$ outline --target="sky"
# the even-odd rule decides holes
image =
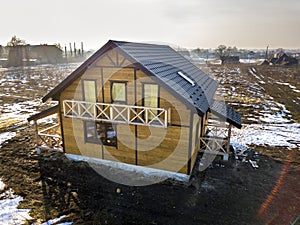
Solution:
[[[126,41],[161,43],[188,48],[215,48],[221,44],[243,48],[264,48],[268,45],[272,48],[300,48],[300,0],[294,0],[254,0],[248,1],[236,0],[129,0],[11,0],[1,1],[1,8],[0,19],[1,23],[0,40],[0,45],[6,45],[10,38],[14,35],[30,44],[49,44],[60,43],[62,47],[75,42],[79,48],[82,41],[85,49],[98,49],[110,39]]]

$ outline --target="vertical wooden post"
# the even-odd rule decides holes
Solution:
[[[228,133],[227,142],[228,140],[226,152],[229,153],[230,144],[231,132],[232,125],[230,123],[228,129]]]
[[[57,114],[58,128],[57,128],[55,133],[59,135],[59,136],[63,135],[61,133],[60,126],[61,128],[60,114],[60,110]]]
[[[81,42],[81,56],[83,57],[84,52],[83,47],[83,42]]]
[[[34,120],[35,132],[36,141],[37,147],[39,146],[39,142],[38,131],[38,125],[36,120]]]

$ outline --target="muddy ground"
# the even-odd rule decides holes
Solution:
[[[43,222],[64,215],[68,215],[61,221],[68,221],[77,224],[205,224],[291,224],[300,213],[300,159],[299,148],[275,147],[251,145],[245,155],[237,160],[232,157],[228,162],[218,159],[204,172],[196,172],[188,184],[170,180],[144,187],[130,187],[111,182],[98,174],[86,163],[72,162],[66,159],[62,155],[51,153],[46,153],[42,156],[36,154],[35,148],[33,127],[23,121],[18,117],[12,117],[0,120],[0,132],[17,132],[16,136],[2,144],[0,152],[0,176],[8,188],[12,188],[16,193],[24,198],[20,208],[32,209],[30,214],[34,219],[27,224]],[[20,73],[29,75],[22,83],[23,76],[13,78],[1,77],[1,84],[0,109],[2,114],[12,113],[8,106],[15,104],[20,108],[14,113],[27,115],[29,109],[37,112],[40,108],[40,98],[74,68],[47,68],[42,72],[36,72],[36,79],[32,79],[31,70]],[[256,82],[255,78],[249,71],[249,66],[240,66],[241,74],[235,81],[236,87],[240,87],[239,92],[244,90],[244,95],[225,95],[225,99],[237,110],[243,115],[244,122],[253,123],[249,118],[249,113],[255,120],[261,115],[253,113],[250,106],[239,107],[239,104],[245,104],[250,101],[260,101],[261,97],[250,96],[251,92],[246,91],[247,85]],[[280,86],[274,91],[265,80],[261,84],[264,88],[264,93],[284,104],[291,113],[295,122],[299,122],[299,111],[293,99],[299,104],[298,93],[286,93],[284,89],[287,85],[274,84]],[[298,68],[289,69],[285,68],[270,69],[263,67],[255,67],[259,74],[263,73],[265,79],[270,78],[290,83],[300,90],[300,74]],[[225,74],[236,69],[236,67],[229,68],[215,66],[210,68],[218,79],[223,79],[223,93],[228,93],[229,82],[233,82]],[[254,169],[247,160],[254,159],[259,163],[259,169]],[[12,82],[10,79],[20,80],[18,88],[14,85],[17,81]],[[44,104],[41,108],[47,108],[50,104]],[[29,103],[33,98],[37,104]],[[25,84],[29,90],[22,89]]]

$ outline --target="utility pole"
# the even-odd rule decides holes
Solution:
[[[71,57],[73,54],[72,50],[72,46],[70,42],[69,44],[70,48],[70,53]]]
[[[77,54],[76,49],[76,45],[74,41],[74,57],[76,57],[76,52]]]
[[[68,63],[67,48],[67,46],[65,44],[65,61]]]
[[[268,58],[268,50],[269,46],[268,44],[265,55],[265,60],[269,59]]]

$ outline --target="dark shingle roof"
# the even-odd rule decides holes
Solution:
[[[211,105],[210,104],[210,109],[212,113],[218,116],[222,119],[226,120],[226,122],[227,122],[237,127],[237,128],[241,128],[242,127],[241,118],[240,114],[235,111],[231,108],[227,106],[223,103],[216,100],[215,99]]]
[[[191,107],[195,108],[199,115],[203,116],[209,109],[214,113],[220,116],[225,116],[229,122],[238,127],[241,127],[240,115],[230,108],[225,106],[229,113],[224,113],[213,98],[218,86],[217,82],[206,74],[184,57],[169,46],[163,45],[136,43],[117,41],[110,41],[99,50],[79,67],[75,71],[56,87],[47,94],[43,99],[43,102],[50,98],[57,100],[60,93],[73,81],[84,73],[87,68],[103,54],[110,49],[117,48],[130,59],[133,63],[147,74],[161,81],[164,86],[181,100],[188,104]]]
[[[132,59],[143,67],[149,72],[164,82],[170,88],[186,99],[190,104],[194,106],[201,115],[205,114],[213,100],[214,94],[217,88],[217,82],[211,78],[188,60],[169,46],[164,45],[160,45],[137,43],[133,43],[113,41],[120,49],[132,58]],[[194,86],[187,80],[178,74],[178,71],[182,73],[195,83]]]

